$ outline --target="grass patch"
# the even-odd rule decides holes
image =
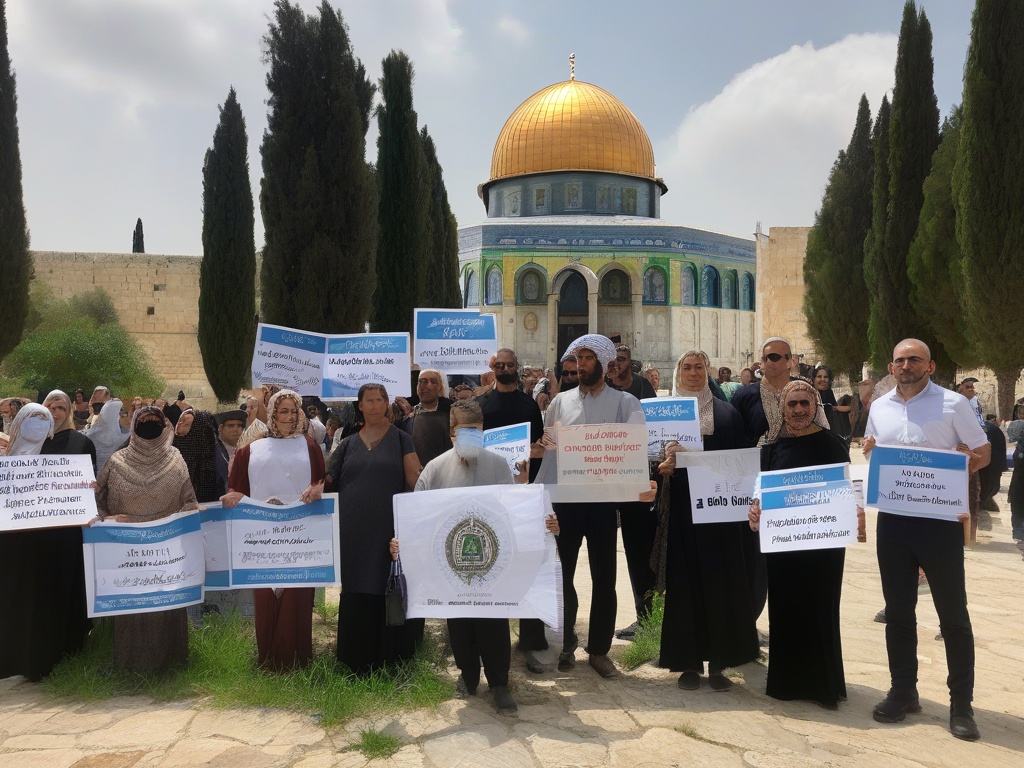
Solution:
[[[61,663],[44,683],[45,690],[58,697],[97,701],[117,696],[145,694],[159,700],[173,700],[206,695],[216,707],[269,707],[308,712],[327,726],[370,713],[433,706],[452,697],[455,688],[442,672],[447,666],[441,651],[443,628],[428,626],[423,645],[414,658],[388,669],[358,678],[336,660],[333,647],[317,645],[313,660],[307,668],[283,674],[270,673],[256,667],[257,654],[253,626],[236,613],[226,617],[208,613],[201,628],[189,630],[190,659],[186,669],[162,676],[139,676],[113,668],[113,632],[111,619],[99,621],[80,654]]]
[[[664,614],[664,596],[654,593],[651,613],[641,621],[633,642],[625,648],[621,656],[621,663],[629,669],[634,669],[658,657],[660,653],[661,631]]]
[[[345,752],[352,751],[360,751],[368,760],[389,758],[403,746],[401,740],[396,737],[377,730],[369,729],[360,731],[360,741],[347,747],[341,751]]]

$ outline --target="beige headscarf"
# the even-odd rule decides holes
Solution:
[[[54,427],[54,434],[74,428],[74,421],[73,406],[70,398],[64,391],[58,390],[52,390],[46,397],[43,402],[43,406],[48,408],[51,403],[56,400],[63,401],[67,408],[67,412],[64,420],[58,424],[55,420]]]
[[[706,375],[704,379],[702,389],[694,391],[686,389],[683,384],[683,379],[681,373],[681,367],[685,358],[693,356],[700,357],[704,363],[706,371],[710,369],[710,361],[708,355],[700,350],[689,350],[679,357],[676,364],[672,392],[672,396],[681,397],[696,397],[697,401],[701,436],[714,434],[713,397]]]
[[[271,438],[287,438],[302,437],[308,429],[308,423],[302,407],[302,398],[295,392],[291,390],[281,390],[270,398],[267,406],[268,416],[267,426]],[[289,434],[284,434],[278,424],[278,411],[284,400],[292,400],[298,411],[298,416],[294,430]]]
[[[781,389],[779,398],[780,410],[780,419],[782,405],[792,393],[800,390],[804,390],[809,393],[811,401],[816,404],[816,410],[813,423],[826,430],[830,429],[828,421],[822,405],[818,390],[810,383],[802,379],[794,379]],[[783,436],[788,435],[784,422],[779,434]]]

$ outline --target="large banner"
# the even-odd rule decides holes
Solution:
[[[561,572],[553,536],[545,531],[545,516],[551,512],[542,485],[499,485],[425,491],[394,495],[395,532],[401,546],[401,558],[408,585],[408,618],[538,618],[553,628],[560,629],[562,612],[560,606]]]
[[[968,456],[963,452],[902,446],[876,445],[869,455],[867,503],[884,511],[910,516],[926,517],[947,520],[956,520],[960,514],[968,513]]]
[[[640,401],[644,412],[648,430],[648,456],[650,460],[662,461],[665,456],[665,445],[674,440],[690,450],[703,451],[703,445],[698,415],[696,398],[684,397],[668,397],[666,398],[648,398]]]
[[[95,497],[91,484],[95,479],[91,458],[87,455],[25,455],[0,458],[0,532],[42,528],[86,525],[97,516]]]
[[[489,370],[490,358],[497,352],[497,336],[495,315],[481,313],[472,309],[414,309],[415,346],[414,362],[424,369],[436,369],[445,374],[462,374],[477,375]]]
[[[651,490],[647,453],[648,435],[645,423],[615,423],[554,427],[556,445],[558,478],[557,483],[546,486],[553,502],[615,502],[638,501],[641,494]]]
[[[713,451],[682,451],[675,454],[677,468],[687,468],[692,517],[695,524],[747,521],[749,509],[754,497],[755,482],[760,468],[760,449],[755,448]]]
[[[516,462],[529,459],[530,449],[530,422],[522,423],[496,428],[484,431],[484,447],[506,459],[514,477],[516,473]]]
[[[849,464],[833,464],[760,473],[757,484],[761,505],[759,539],[762,552],[780,552],[844,547],[857,540],[857,506],[852,482],[846,477]]]
[[[120,523],[104,521],[82,529],[88,616],[92,617],[161,611],[200,603],[203,599],[204,567],[204,547],[198,512],[189,512],[146,523]]]
[[[302,395],[313,395],[330,400],[354,400],[361,385],[368,383],[384,384],[390,396],[409,396],[411,392],[411,361],[409,335],[404,333],[337,334],[327,335],[259,323],[251,369],[253,386],[276,385],[293,390]]]

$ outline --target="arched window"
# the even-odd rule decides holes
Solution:
[[[628,304],[631,300],[631,285],[629,276],[623,271],[619,269],[611,269],[602,277],[599,290],[599,299],[601,303]]]
[[[692,306],[696,304],[695,295],[696,297],[696,281],[694,269],[690,266],[685,266],[682,271],[681,280],[681,304],[687,306]]]
[[[516,299],[518,304],[545,304],[547,298],[545,280],[541,272],[535,269],[527,269],[520,274],[518,282]]]
[[[750,273],[744,273],[740,283],[740,309],[747,310],[754,310],[754,280]]]
[[[721,288],[721,306],[724,308],[735,309],[735,284],[733,276],[728,272],[722,277]]]
[[[496,265],[488,269],[487,276],[485,298],[486,305],[500,305],[502,302],[502,276],[501,271]]]
[[[720,280],[718,271],[714,268],[710,266],[705,266],[702,272],[701,281],[701,305],[709,307],[717,307],[721,306],[720,290]]]
[[[643,291],[643,300],[645,304],[664,304],[667,302],[666,279],[665,274],[660,267],[650,267],[644,272]]]
[[[464,305],[466,308],[479,306],[479,279],[476,270],[472,270],[467,273],[464,295]]]

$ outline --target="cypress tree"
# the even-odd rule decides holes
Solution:
[[[435,145],[425,125],[420,133],[426,164],[430,191],[429,212],[429,223],[431,238],[431,248],[429,266],[424,277],[425,295],[422,299],[424,306],[448,308],[461,307],[461,296],[459,291],[457,226],[450,207],[441,169],[437,156]]]
[[[430,254],[433,248],[430,228],[429,205],[431,200],[426,161],[418,129],[412,94],[413,68],[408,56],[400,51],[393,51],[383,60],[380,84],[382,102],[377,110],[379,134],[377,171],[380,191],[379,210],[380,233],[377,255],[377,290],[374,297],[372,323],[374,331],[411,331],[414,307],[422,306],[428,295],[424,285],[430,266]]]
[[[868,339],[872,365],[876,370],[880,367],[884,370],[884,359],[876,361],[873,348],[870,343],[870,331],[874,310],[874,299],[871,295],[884,273],[881,253],[887,215],[889,196],[889,133],[891,110],[887,95],[883,98],[876,117],[872,132],[872,221],[864,242],[864,277],[866,286],[869,292],[869,330]]]
[[[5,0],[0,0],[0,274],[4,275],[0,283],[0,326],[5,330],[0,336],[0,359],[4,358],[20,342],[28,310],[29,284],[34,274],[29,248],[29,239],[23,197],[22,176],[17,119],[16,81],[8,51],[8,39]]]
[[[206,152],[203,169],[203,256],[200,269],[198,339],[207,378],[220,402],[234,400],[246,383],[255,339],[255,271],[254,210],[247,154],[247,135],[244,118],[233,86],[220,112],[220,118],[214,133],[212,147]]]
[[[814,226],[809,234],[804,267],[805,292],[804,307],[808,329],[819,351],[833,368],[847,372],[852,383],[859,380],[861,367],[871,353],[867,342],[868,296],[864,278],[864,241],[872,221],[872,172],[871,115],[867,97],[862,95],[852,136],[846,150],[841,150],[832,170]]]
[[[1017,0],[977,0],[972,19],[971,36],[964,73],[963,110],[959,154],[953,177],[953,199],[956,210],[956,236],[962,254],[964,285],[964,312],[982,361],[996,373],[998,384],[999,416],[1007,418],[1011,415],[1014,387],[1024,361],[1024,338],[1014,312],[1007,314],[1007,308],[1019,309],[1024,290],[1021,248],[1024,243],[1024,88],[1024,15]]]
[[[927,327],[910,304],[910,283],[906,268],[907,256],[916,231],[923,200],[923,183],[929,171],[932,156],[939,143],[939,117],[933,83],[932,36],[930,26],[923,10],[918,12],[913,0],[906,0],[898,46],[889,130],[888,172],[889,178],[888,200],[882,232],[874,231],[872,273],[875,281],[868,283],[871,300],[869,335],[873,361],[879,365],[888,360],[894,345],[904,337],[919,337],[932,345],[933,357],[942,353],[927,334]]]
[[[343,17],[324,0],[319,7],[319,15],[307,17],[297,5],[285,0],[276,0],[274,17],[264,41],[268,91],[268,124],[261,148],[263,171],[260,202],[266,232],[261,271],[261,314],[267,322],[318,332],[361,332],[369,313],[375,282],[375,254],[377,234],[377,192],[372,168],[365,162],[365,137],[374,90],[360,62],[354,56]]]
[[[143,225],[141,218],[138,218],[133,234],[132,243],[132,253],[145,253]]]

